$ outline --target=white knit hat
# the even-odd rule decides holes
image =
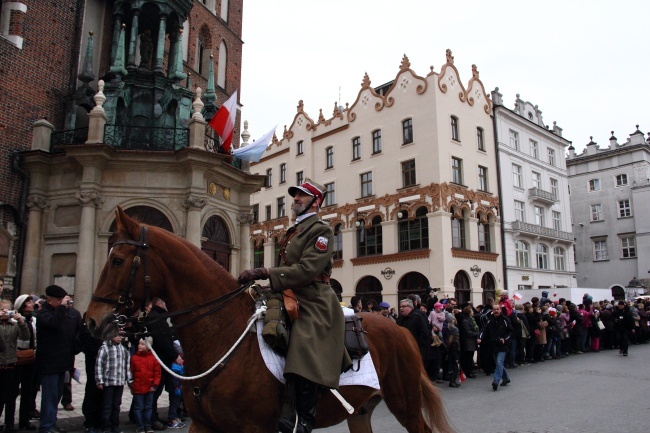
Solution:
[[[24,303],[32,299],[31,295],[26,294],[22,294],[24,295],[21,295],[15,300],[14,305],[14,309],[16,310],[20,310]]]

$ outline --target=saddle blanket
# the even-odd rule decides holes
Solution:
[[[353,360],[353,368],[357,368],[360,362],[359,372],[350,370],[341,374],[339,385],[344,386],[356,385],[367,386],[379,390],[380,386],[376,370],[373,363],[370,352],[360,360]],[[261,353],[267,367],[276,378],[282,383],[286,383],[283,373],[285,364],[285,358],[279,355],[263,340],[262,336],[263,320],[258,320],[256,325],[257,327],[257,337]]]

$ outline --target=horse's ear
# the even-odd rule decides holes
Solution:
[[[117,223],[116,232],[121,233],[127,234],[127,236],[133,239],[138,239],[140,229],[139,224],[128,216],[124,211],[121,206],[118,206],[116,210],[116,225]]]

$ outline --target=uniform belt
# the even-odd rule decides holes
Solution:
[[[313,281],[316,282],[320,282],[328,284],[330,283],[330,276],[325,274],[321,274],[316,277],[315,277]]]
[[[0,369],[11,369],[15,368],[16,363],[12,363],[8,364],[0,364]]]

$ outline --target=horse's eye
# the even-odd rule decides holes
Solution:
[[[113,257],[111,261],[112,266],[120,266],[124,263],[124,259],[116,257]]]

